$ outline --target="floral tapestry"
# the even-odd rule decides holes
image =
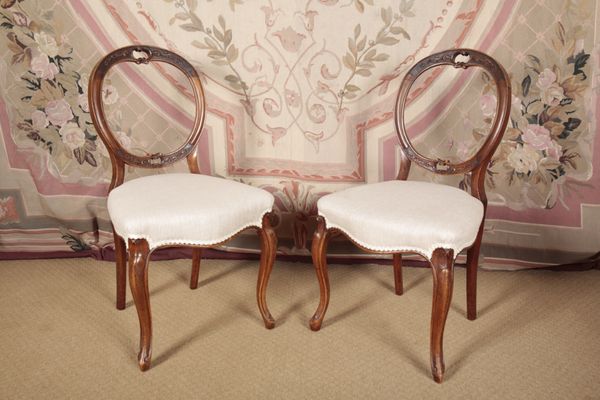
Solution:
[[[496,58],[510,74],[512,88],[512,110],[508,129],[489,166],[486,181],[489,203],[480,264],[494,268],[517,268],[579,263],[600,251],[600,182],[598,178],[600,146],[596,137],[598,117],[598,4],[590,0],[540,1],[433,0],[425,2],[410,0],[140,0],[127,2],[116,0],[0,0],[0,257],[107,256],[114,245],[105,201],[111,172],[110,159],[91,122],[87,98],[88,75],[101,56],[118,47],[133,44],[147,44],[171,49],[189,60],[200,72],[207,96],[208,115],[200,144],[201,172],[263,188],[275,195],[279,254],[308,255],[315,223],[316,203],[321,196],[356,185],[395,179],[401,155],[393,121],[394,102],[402,77],[416,61],[439,50],[464,47],[478,49]],[[473,155],[486,138],[497,104],[495,85],[483,71],[436,68],[415,83],[411,92],[405,122],[417,150],[426,156],[463,161]],[[144,66],[120,66],[112,71],[103,88],[103,98],[111,124],[123,146],[132,152],[159,151],[176,148],[192,125],[194,113],[190,86],[176,69],[154,63]],[[435,177],[414,166],[409,179],[434,181],[465,188],[469,183],[463,176]],[[221,250],[257,252],[257,239],[252,235],[241,235]],[[366,256],[341,239],[330,245],[332,256],[357,257]],[[127,180],[148,172],[129,169]],[[159,173],[186,170],[182,163]]]

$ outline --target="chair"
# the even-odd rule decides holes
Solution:
[[[311,330],[320,330],[329,301],[330,293],[326,255],[328,241],[333,234],[342,233],[364,251],[393,254],[395,292],[400,296],[403,292],[401,265],[403,253],[416,253],[426,258],[432,267],[433,279],[433,297],[430,339],[431,364],[433,379],[440,384],[444,374],[443,347],[443,334],[453,289],[453,268],[456,255],[467,247],[467,315],[470,320],[476,319],[476,286],[478,257],[482,238],[487,201],[484,183],[488,164],[504,133],[509,117],[511,102],[510,81],[504,69],[491,57],[472,49],[454,49],[431,55],[415,64],[404,77],[397,98],[395,112],[395,123],[401,146],[401,162],[397,180],[358,186],[324,196],[318,202],[318,219],[312,245],[312,255],[320,286],[320,303],[310,322]],[[481,67],[490,74],[496,84],[498,98],[495,116],[488,137],[474,156],[461,163],[430,159],[418,153],[409,140],[404,123],[404,112],[410,88],[419,75],[435,66],[450,65],[457,68]],[[471,195],[457,188],[439,184],[406,180],[412,162],[432,172],[440,174],[469,174],[471,182]]]
[[[117,309],[125,309],[126,259],[128,253],[130,286],[140,323],[140,350],[138,355],[139,367],[143,371],[150,367],[152,327],[148,285],[148,265],[150,253],[157,248],[177,246],[193,246],[192,270],[190,288],[197,288],[202,248],[215,246],[227,241],[247,228],[255,227],[261,240],[261,252],[257,288],[257,303],[265,325],[269,329],[274,327],[274,321],[266,305],[266,288],[275,257],[277,240],[270,222],[274,198],[266,191],[237,182],[200,174],[197,147],[205,116],[205,97],[199,75],[190,63],[171,51],[149,46],[128,46],[111,52],[99,61],[92,71],[89,82],[89,99],[90,111],[95,128],[108,149],[112,165],[112,179],[110,184],[107,206],[113,224],[116,252],[117,288]],[[107,72],[117,64],[125,62],[145,65],[151,61],[164,62],[172,65],[184,73],[192,86],[196,110],[193,127],[185,143],[177,149],[167,154],[158,153],[139,156],[128,152],[121,144],[108,125],[102,101],[102,85]],[[190,173],[157,174],[131,180],[124,183],[125,165],[144,168],[159,168],[173,163],[186,157]]]

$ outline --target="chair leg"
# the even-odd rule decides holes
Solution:
[[[192,268],[190,280],[190,289],[197,289],[198,285],[200,267],[202,252],[202,248],[193,248],[192,257]]]
[[[127,264],[125,243],[124,239],[115,233],[114,234],[116,269],[116,307],[119,311],[125,309],[126,305],[126,262]]]
[[[467,281],[467,318],[474,321],[477,317],[477,280],[478,264],[481,242],[482,242],[483,228],[483,224],[482,222],[477,237],[473,245],[467,251],[466,271]]]
[[[317,219],[317,228],[313,236],[312,247],[311,251],[312,255],[313,263],[315,267],[320,289],[320,300],[317,308],[309,323],[311,330],[316,331],[320,330],[329,302],[330,294],[330,288],[328,276],[327,260],[326,256],[328,240],[330,233],[325,226],[325,221],[320,215]]]
[[[152,350],[151,346],[152,338],[152,329],[151,312],[149,299],[148,280],[149,243],[144,239],[130,239],[128,243],[129,245],[129,272],[130,288],[132,293],[138,316],[140,325],[140,343],[138,357],[139,368],[144,371],[150,368]]]
[[[398,296],[403,294],[403,289],[402,266],[402,253],[394,253],[393,256],[394,279],[395,287],[395,292]]]
[[[434,251],[431,261],[433,276],[433,291],[430,344],[431,368],[434,380],[438,383],[442,382],[445,369],[443,354],[443,333],[452,296],[453,288],[453,277],[454,251],[439,248]]]
[[[271,329],[275,327],[275,322],[268,308],[266,300],[266,292],[269,279],[273,266],[276,255],[277,242],[277,238],[270,222],[270,215],[266,214],[263,218],[262,227],[258,232],[261,244],[261,252],[256,294],[258,306],[266,328]]]

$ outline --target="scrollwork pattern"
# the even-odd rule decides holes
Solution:
[[[255,129],[270,137],[272,146],[292,130],[301,132],[304,138],[318,151],[321,143],[335,136],[344,124],[349,102],[357,101],[372,88],[364,86],[363,78],[370,77],[376,64],[386,62],[390,56],[387,49],[411,38],[404,26],[406,19],[414,17],[413,6],[414,1],[402,0],[397,6],[379,7],[379,29],[372,36],[360,23],[355,25],[352,36],[348,37],[346,54],[341,55],[329,48],[326,40],[320,43],[313,33],[320,14],[318,6],[307,0],[303,11],[290,12],[267,1],[259,7],[264,16],[265,34],[254,34],[253,43],[241,50],[236,45],[235,37],[241,33],[228,23],[223,15],[218,15],[215,25],[208,23],[198,11],[198,1],[174,2],[177,11],[169,22],[183,30],[195,34],[191,44],[204,52],[213,64],[228,69],[223,83],[240,96],[240,102]],[[364,12],[366,7],[375,7],[372,1],[356,1],[346,4],[335,2],[321,1],[319,7],[346,6],[353,4],[359,12]]]

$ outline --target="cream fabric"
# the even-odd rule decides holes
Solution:
[[[187,244],[210,245],[220,243],[246,227],[253,226],[262,226],[262,216],[273,208],[274,197],[267,191],[237,182],[210,176],[187,173],[155,175],[131,180],[114,189],[108,196],[108,210],[116,232],[125,239],[142,238],[147,240],[151,248],[172,244]]]
[[[455,254],[474,243],[483,215],[483,206],[480,201],[462,190],[449,186],[425,182],[407,181],[389,181],[358,186],[322,197],[317,204],[319,214],[325,218],[327,228],[337,228],[345,233],[358,244],[370,250],[390,252],[403,251],[418,253],[430,258],[434,250],[439,247],[453,249]]]

